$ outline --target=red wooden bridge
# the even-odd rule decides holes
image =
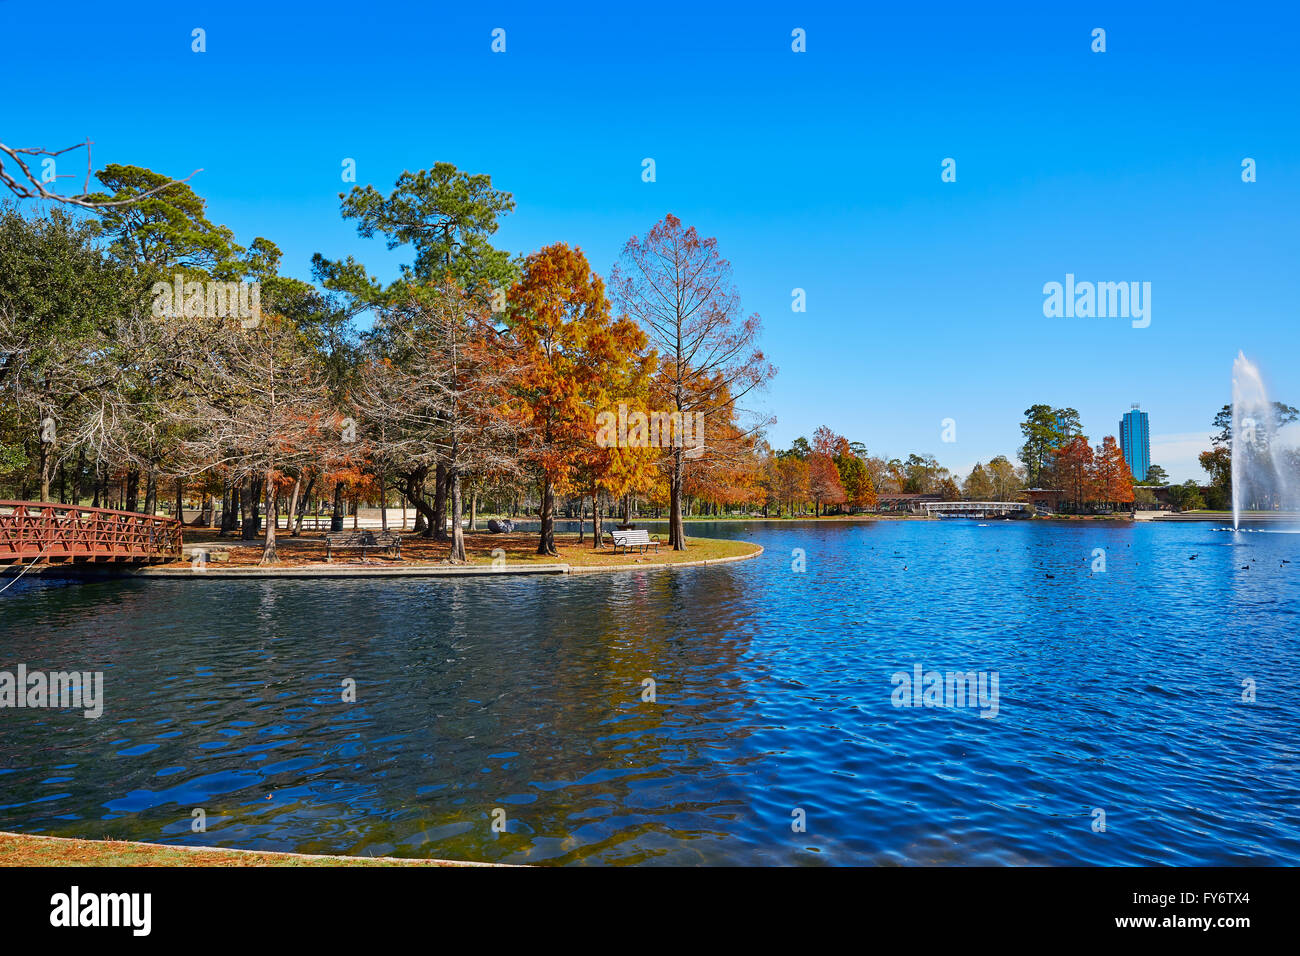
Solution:
[[[38,502],[0,501],[0,566],[41,561],[52,563],[143,563],[181,559],[183,530],[176,519],[108,509]]]

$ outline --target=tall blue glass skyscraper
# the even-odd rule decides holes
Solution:
[[[1120,442],[1123,456],[1129,467],[1135,481],[1145,480],[1150,464],[1150,439],[1147,413],[1140,410],[1138,405],[1134,404],[1129,412],[1125,413],[1120,422]]]

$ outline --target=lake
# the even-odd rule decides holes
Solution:
[[[548,578],[271,581],[108,580],[82,584],[25,577],[0,596],[0,669],[103,671],[105,703],[100,719],[60,709],[0,709],[0,830],[272,850],[552,864],[1300,864],[1300,535],[1261,531],[1234,534],[1213,523],[950,521],[728,523],[690,524],[691,535],[749,538],[767,550],[754,560],[709,567]],[[931,706],[898,688],[918,669],[986,675],[997,706]],[[207,832],[193,831],[195,809],[204,812]],[[343,701],[345,681],[355,681],[356,702]]]

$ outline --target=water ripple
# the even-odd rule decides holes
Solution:
[[[228,582],[124,581],[72,585],[24,578],[0,599],[0,669],[103,670],[106,704],[98,721],[69,710],[0,710],[0,829],[281,850],[565,864],[1294,864],[1300,861],[1300,747],[1296,743],[1300,537],[1225,534],[1208,525],[948,523],[713,525],[695,533],[751,538],[768,550],[755,561],[699,569],[551,579]],[[923,670],[998,672],[998,710],[894,706],[892,674]],[[791,571],[792,549],[805,549],[807,571]],[[1095,548],[1106,549],[1107,571],[1091,572]],[[205,811],[207,832],[193,831],[194,810]],[[655,701],[642,700],[644,679],[655,680]]]

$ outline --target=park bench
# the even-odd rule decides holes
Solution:
[[[626,550],[639,547],[643,553],[652,545],[657,552],[660,542],[657,537],[652,539],[648,531],[643,529],[635,530],[615,530],[607,533],[612,542],[616,554],[619,548]]]
[[[361,550],[363,559],[367,550],[387,550],[392,557],[400,558],[400,535],[394,532],[366,530],[336,532],[326,533],[327,562],[331,561],[333,552],[347,550]]]

